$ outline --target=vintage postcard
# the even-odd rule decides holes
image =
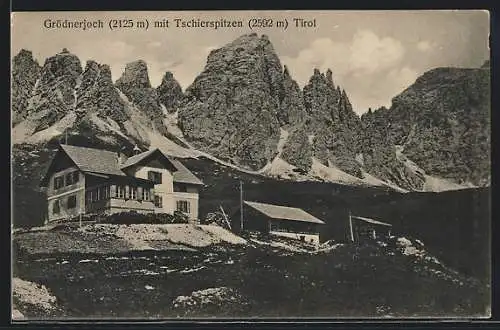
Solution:
[[[11,16],[12,257],[12,320],[179,319],[272,319],[489,318],[491,313],[490,210],[490,85],[489,12],[456,9],[452,11],[197,11],[113,12],[14,12]]]

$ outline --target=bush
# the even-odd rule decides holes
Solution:
[[[179,211],[175,211],[173,215],[173,219],[172,223],[188,223],[189,220],[187,215],[184,213]]]
[[[156,213],[144,214],[136,212],[124,212],[101,216],[100,223],[122,224],[158,224],[181,223],[188,223],[188,218],[185,214],[181,212],[175,211],[173,215],[166,213]]]

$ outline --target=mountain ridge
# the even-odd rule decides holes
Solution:
[[[293,78],[288,68],[282,64],[268,37],[255,34],[242,36],[209,54],[205,67],[184,92],[171,72],[166,72],[159,86],[151,86],[146,62],[139,60],[128,63],[121,77],[113,83],[109,66],[88,60],[83,69],[78,58],[65,49],[49,59],[40,67],[29,51],[23,50],[13,58],[13,143],[38,143],[59,137],[69,131],[71,135],[83,135],[94,141],[98,140],[112,148],[124,143],[128,146],[139,144],[143,148],[162,145],[165,151],[178,151],[184,155],[210,154],[219,160],[253,172],[292,179],[302,176],[306,179],[313,177],[313,165],[342,171],[362,181],[373,182],[374,177],[390,186],[398,186],[404,190],[424,191],[441,182],[449,182],[448,187],[489,186],[489,64],[479,69],[437,68],[426,72],[404,91],[395,97],[389,109],[381,108],[359,116],[354,112],[346,91],[335,83],[330,68],[323,73],[314,68],[308,83],[301,88]],[[282,131],[288,135],[282,141]]]

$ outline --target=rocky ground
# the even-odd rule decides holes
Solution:
[[[357,244],[341,244],[330,242],[314,248],[298,241],[251,235],[238,239],[238,244],[222,243],[199,246],[184,250],[164,248],[156,250],[141,251],[71,254],[60,251],[43,256],[39,254],[25,254],[16,258],[14,269],[14,313],[27,319],[79,317],[177,318],[190,317],[204,318],[219,317],[226,318],[271,317],[367,317],[435,316],[446,317],[487,316],[490,304],[488,284],[463,275],[449,268],[427,252],[422,242],[402,237],[394,237],[385,241]],[[24,247],[31,246],[31,242],[23,241]],[[224,232],[219,229],[217,236]]]

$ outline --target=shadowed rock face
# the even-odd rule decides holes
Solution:
[[[75,87],[79,81],[82,70],[80,61],[77,56],[70,53],[66,50],[48,58],[45,62],[41,70],[38,82],[34,85],[27,103],[25,116],[38,115],[38,124],[35,129],[35,132],[45,129],[49,127],[66,115],[69,111],[74,110],[76,99],[74,92]]]
[[[81,84],[76,88],[77,104],[76,108],[83,114],[91,112],[96,112],[104,118],[108,117],[121,124],[130,118],[125,110],[126,106],[120,96],[113,84],[110,69],[108,65],[101,65],[93,61],[88,61],[81,78]]]
[[[311,144],[309,142],[308,135],[304,126],[304,124],[291,131],[281,154],[281,158],[286,161],[290,164],[295,166],[301,170],[307,173],[311,169],[312,163],[312,156],[313,156]]]
[[[280,106],[280,95],[283,77],[281,64],[269,40],[264,36],[260,38],[255,34],[242,36],[231,43],[210,53],[204,70],[186,90],[186,98],[179,110],[179,124],[186,138],[197,147],[223,158],[253,169],[261,168],[274,157],[280,133],[280,126],[277,116]]]
[[[278,113],[278,118],[282,126],[302,124],[307,116],[304,105],[304,101],[302,92],[296,81],[292,79],[287,67],[285,65],[283,73],[282,85],[280,95],[280,109]]]
[[[127,64],[124,72],[120,78],[116,81],[115,86],[132,102],[136,105],[138,109],[144,113],[152,122],[156,130],[161,133],[165,133],[166,131],[163,121],[163,113],[161,107],[159,98],[156,89],[152,88],[149,77],[146,63],[142,60],[138,60]]]
[[[165,106],[166,110],[170,113],[175,112],[177,109],[184,96],[180,85],[171,72],[166,72],[164,76],[160,85],[156,89],[160,102]]]
[[[65,50],[47,59],[42,68],[37,69],[37,63],[32,59],[31,52],[21,51],[13,60],[13,74],[16,78],[13,89],[16,101],[12,108],[14,121],[13,126],[14,132],[19,129],[24,137],[28,139],[40,131],[40,137],[35,139],[36,142],[48,142],[52,139],[60,139],[59,133],[64,135],[68,132],[70,142],[74,138],[98,145],[100,140],[112,145],[127,145],[133,143],[143,146],[149,142],[136,134],[130,134],[124,123],[129,122],[128,127],[132,128],[130,112],[137,111],[133,104],[128,104],[113,83],[109,66],[99,64],[94,61],[87,61],[83,71],[78,57]],[[16,138],[15,143],[25,142]]]
[[[490,74],[488,65],[478,69],[440,68],[429,71],[416,80],[414,84],[394,98],[390,109],[381,109],[365,114],[362,119],[374,155],[393,154],[387,150],[389,146],[401,145],[402,153],[414,162],[427,174],[450,179],[458,183],[468,182],[477,185],[488,185],[490,181]],[[383,173],[382,167],[388,165],[387,157],[375,156],[373,160],[375,171]]]
[[[359,142],[360,127],[360,120],[354,112],[347,95],[338,85],[336,88],[333,82],[331,70],[327,70],[326,74],[321,73],[316,68],[308,83],[304,88],[304,102],[306,111],[308,115],[307,126],[308,133],[314,135],[313,144],[313,155],[326,165],[331,164],[350,174],[361,177],[360,165],[355,160]]]

